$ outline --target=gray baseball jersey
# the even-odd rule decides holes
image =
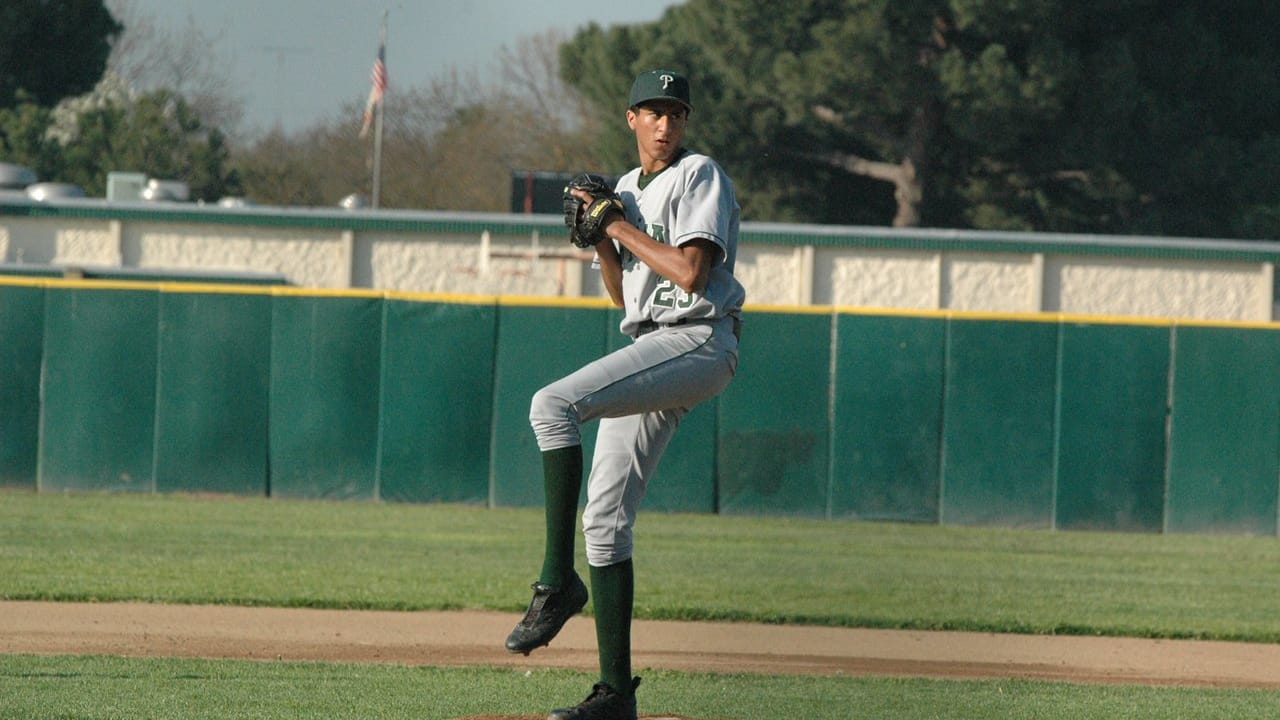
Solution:
[[[696,238],[710,240],[719,248],[720,254],[713,264],[706,288],[701,295],[690,295],[640,262],[623,248],[619,247],[623,263],[623,286],[626,314],[621,326],[622,333],[633,335],[641,322],[673,323],[680,320],[713,319],[739,313],[746,292],[733,275],[736,259],[740,211],[731,182],[716,162],[705,155],[685,151],[676,161],[653,178],[642,191],[639,186],[640,169],[636,168],[620,179],[616,189],[624,203],[628,221],[657,240],[677,247]]]
[[[640,189],[639,168],[624,176],[616,186],[625,206],[627,220],[659,241],[678,246],[698,238],[709,240],[719,248],[703,293],[688,294],[621,247],[625,315],[620,329],[636,341],[539,390],[531,402],[530,419],[541,451],[581,444],[580,427],[585,422],[600,419],[587,489],[588,501],[583,517],[588,562],[596,567],[610,565],[632,557],[632,528],[639,505],[660,458],[682,417],[699,402],[715,396],[728,385],[737,369],[739,316],[746,292],[734,276],[740,213],[731,181],[712,159],[687,151]]]

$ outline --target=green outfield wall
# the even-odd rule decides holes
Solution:
[[[798,306],[747,308],[738,376],[721,396],[696,408],[684,421],[645,500],[651,510],[1042,528],[1276,535],[1280,499],[1280,325],[1044,314],[1010,314]],[[206,492],[281,497],[536,506],[542,501],[539,456],[527,420],[529,398],[538,387],[627,341],[617,331],[620,313],[599,300],[417,294],[234,284],[0,277],[0,485],[44,491]],[[590,453],[595,427],[587,426],[583,441]]]
[[[39,443],[40,400],[39,392],[41,372],[45,292],[42,287],[0,286],[0,485],[34,485]]]

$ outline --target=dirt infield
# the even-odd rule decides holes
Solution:
[[[1280,645],[1199,641],[849,629],[746,624],[635,621],[633,647],[634,667],[717,672],[929,676],[955,678],[1014,677],[1077,681],[1248,687],[1280,689]],[[386,612],[170,605],[0,602],[0,653],[55,653],[372,662],[431,665],[596,668],[594,632],[590,619],[574,618],[552,645],[527,657],[505,653],[501,641],[520,616],[493,612]]]

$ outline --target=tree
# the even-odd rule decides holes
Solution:
[[[966,146],[966,156],[956,158],[948,184],[966,208],[964,218],[977,226],[1147,234],[1257,237],[1261,227],[1248,222],[1248,208],[1280,199],[1264,174],[1280,160],[1280,57],[1268,29],[1280,20],[1280,7],[1268,2],[1218,3],[1200,0],[1165,3],[1133,0],[1101,4],[1045,2],[1041,15],[1005,19],[984,6],[981,13],[955,13],[956,39],[988,38],[984,53],[960,53],[943,74],[949,109],[948,125]],[[1006,78],[999,93],[986,92],[980,84],[992,77]],[[1028,94],[1040,100],[1029,117],[1019,116]],[[1051,28],[1043,37],[1033,31],[1036,26]]]
[[[112,42],[122,28],[100,0],[6,0],[0,7],[0,108],[12,107],[17,101],[19,91],[25,91],[28,99],[38,105],[51,106],[63,98],[88,91],[96,85],[103,73]]]
[[[351,194],[370,196],[372,183],[372,138],[360,138],[357,133],[364,102],[353,100],[344,106],[334,119],[323,121],[291,134],[277,128],[236,153],[235,164],[244,179],[246,195],[256,202],[286,205],[332,206]],[[385,95],[382,181],[379,206],[386,208],[440,207],[440,198],[467,190],[459,177],[450,178],[447,172],[439,171],[434,153],[437,136],[445,131],[473,85],[449,74],[433,80],[427,89],[396,90]],[[469,148],[473,159],[484,158],[481,148]]]
[[[500,81],[496,92],[512,113],[537,118],[536,122],[522,122],[515,135],[513,163],[528,168],[557,171],[579,171],[597,161],[590,142],[599,133],[599,124],[588,111],[587,100],[561,77],[559,48],[567,39],[563,33],[553,30],[518,40],[514,49],[502,48],[499,52]],[[622,122],[619,116],[608,120],[615,123]]]
[[[590,73],[567,72],[564,79],[590,100],[602,130],[598,149],[612,172],[620,172],[636,165],[635,140],[622,119],[631,78],[642,69],[661,66],[686,71],[695,91],[687,144],[714,156],[734,177],[745,218],[785,221],[880,223],[893,206],[877,184],[810,157],[808,149],[841,143],[830,127],[812,123],[806,127],[788,120],[787,97],[774,78],[779,55],[796,55],[812,45],[809,28],[837,10],[839,3],[806,1],[779,4],[733,0],[724,3],[695,1],[669,8],[657,23],[602,28],[592,24],[579,31],[562,49],[561,68],[594,68]]]
[[[216,127],[233,135],[243,118],[245,101],[234,93],[231,79],[224,71],[230,63],[222,47],[222,33],[210,34],[189,15],[183,28],[173,29],[157,25],[154,19],[138,9],[133,0],[106,0],[109,9],[122,25],[122,32],[113,44],[107,63],[108,70],[115,73],[131,87],[142,91],[167,90],[182,96],[207,127]]]
[[[31,167],[42,178],[78,184],[90,195],[104,195],[109,171],[140,172],[154,178],[185,181],[190,186],[193,199],[212,201],[241,192],[239,180],[229,166],[229,152],[224,135],[216,129],[206,128],[183,98],[166,91],[135,94],[119,79],[109,73],[93,92],[65,100],[51,111],[27,101],[12,109],[0,111],[0,147],[11,160]]]
[[[62,179],[79,184],[91,194],[103,194],[107,175],[112,170],[144,172],[148,177],[184,181],[190,186],[192,199],[210,201],[240,193],[240,183],[234,172],[228,169],[229,152],[225,138],[219,130],[206,128],[185,99],[167,91],[145,93],[129,106],[111,106],[90,111],[80,117],[78,136],[64,145],[65,168]]]
[[[16,106],[7,108],[0,107],[0,156],[11,162],[27,166],[40,178],[55,177],[61,166],[60,146],[46,138],[47,129],[52,120],[52,111],[35,103],[23,92],[19,92],[17,98],[19,102]]]
[[[50,0],[17,0],[0,7],[0,140],[4,159],[29,165],[41,178],[79,184],[91,195],[103,195],[109,171],[139,171],[151,177],[187,181],[195,199],[212,200],[241,191],[238,178],[228,167],[229,151],[223,131],[203,118],[235,116],[232,112],[213,112],[204,96],[199,110],[176,89],[159,87],[155,78],[183,87],[183,73],[156,76],[157,56],[169,63],[209,54],[204,36],[191,29],[181,43],[157,37],[145,21],[109,56],[113,44],[124,28],[101,2]],[[106,66],[128,69],[152,85],[141,91],[128,78]],[[127,0],[113,0],[113,9],[132,21],[136,16]],[[213,77],[211,65],[193,65],[195,79]],[[7,107],[4,101],[6,90],[12,93]],[[143,52],[149,46],[160,54]],[[207,86],[192,82],[193,89]]]
[[[501,212],[509,210],[512,169],[576,171],[599,166],[588,139],[592,126],[582,118],[583,99],[559,80],[557,52],[563,37],[553,33],[522,38],[513,49],[501,49],[497,82],[486,84],[474,73],[461,75],[455,69],[436,76],[421,88],[393,88],[385,95],[381,208],[420,208]],[[235,162],[243,178],[247,195],[256,202],[297,205],[333,205],[351,193],[369,195],[372,181],[372,139],[356,137],[362,103],[351,102],[333,119],[289,135],[278,129],[237,153]]]
[[[180,96],[162,90],[143,94],[132,103],[92,109],[79,117],[77,135],[63,144],[64,169],[60,179],[81,185],[91,195],[105,194],[107,174],[116,170],[141,172],[152,178],[183,181],[189,185],[193,200],[215,201],[225,196],[240,194],[240,184],[236,174],[228,169],[229,149],[221,131],[205,127],[190,105]]]
[[[348,185],[344,194],[338,195],[325,184],[328,175],[308,161],[307,149],[319,145],[316,141],[292,138],[277,126],[251,144],[236,151],[233,161],[239,176],[243,181],[245,196],[255,203],[291,206],[314,206],[336,204],[340,198],[354,191]],[[339,157],[344,149],[340,144],[328,158]],[[318,153],[310,153],[310,159],[321,157]]]
[[[597,106],[615,109],[634,70],[667,63],[689,71],[697,94],[690,139],[706,146],[738,178],[745,214],[755,218],[858,222],[888,206],[876,223],[1019,229],[1177,234],[1239,234],[1263,227],[1280,197],[1260,173],[1275,166],[1280,108],[1280,52],[1268,36],[1280,16],[1280,5],[1259,0],[1224,5],[1210,0],[1118,0],[1103,4],[1058,0],[803,0],[781,4],[757,0],[694,0],[668,9],[656,24],[579,31],[565,49],[564,67],[594,67],[594,71],[565,77]],[[626,138],[609,129],[603,147],[613,153]]]

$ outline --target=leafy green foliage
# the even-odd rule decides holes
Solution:
[[[48,107],[56,104],[60,99],[88,91],[98,82],[104,71],[113,41],[123,29],[101,0],[6,0],[0,6],[0,108],[8,108],[19,102],[18,93],[24,90],[36,105]]]
[[[29,95],[24,92],[18,94],[19,104],[10,108],[0,108],[0,154],[6,161],[20,163],[33,169],[40,178],[51,177],[48,173],[60,169],[59,149],[56,144],[47,140],[45,136],[52,119],[52,111],[31,101]]]
[[[671,64],[689,72],[695,95],[689,143],[718,158],[735,178],[748,219],[885,224],[897,212],[895,223],[1022,230],[1259,237],[1275,233],[1280,190],[1261,176],[1280,163],[1280,47],[1267,38],[1280,19],[1280,5],[1260,0],[1226,5],[1208,0],[1182,0],[1171,4],[1137,0],[1084,4],[1058,0],[811,0],[781,4],[755,0],[689,0],[648,25],[582,29],[564,49],[564,77],[605,113],[619,113],[629,79],[642,68]],[[624,126],[615,126],[601,141],[611,160],[624,167],[635,164]]]
[[[107,173],[113,170],[130,170],[143,172],[152,177],[185,181],[190,185],[193,199],[216,200],[225,195],[238,193],[238,182],[225,168],[229,154],[221,131],[206,129],[185,99],[166,91],[157,91],[139,97],[132,105],[92,110],[80,116],[78,137],[64,146],[63,155],[65,166],[61,178],[82,185],[91,195],[104,193]]]
[[[65,104],[52,111],[28,102],[0,112],[0,147],[8,161],[30,166],[40,178],[77,184],[92,196],[103,196],[110,171],[142,172],[151,177],[188,182],[193,199],[215,201],[223,196],[240,194],[239,178],[229,167],[229,148],[221,131],[205,127],[184,98],[163,89],[132,98],[112,98]]]

